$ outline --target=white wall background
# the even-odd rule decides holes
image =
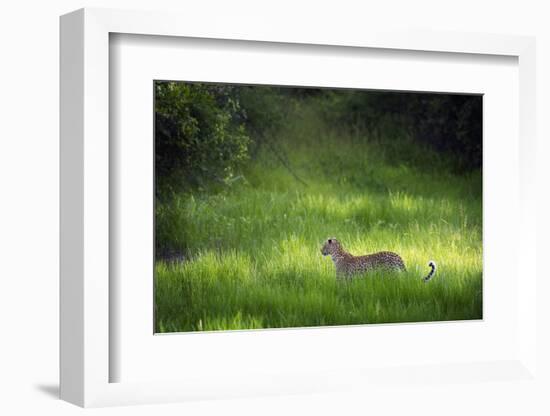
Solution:
[[[237,14],[279,22],[281,26],[298,25],[307,31],[309,25],[319,25],[332,32],[349,25],[415,27],[449,30],[536,35],[538,44],[538,105],[540,214],[550,212],[548,195],[550,130],[546,123],[550,110],[550,14],[544,1],[469,0],[451,1],[434,0],[336,1],[295,1],[125,0],[51,1],[13,0],[0,5],[0,183],[2,194],[0,205],[0,413],[5,414],[75,414],[83,411],[56,399],[58,386],[58,94],[59,79],[58,16],[83,6],[184,11],[192,19],[198,15],[221,14],[229,19]],[[401,414],[405,413],[461,415],[494,414],[550,414],[550,404],[535,400],[543,392],[501,383],[481,393],[474,387],[458,384],[451,394],[434,385],[430,391],[414,391],[397,398],[389,388],[387,395],[357,397],[342,393],[314,396],[267,398],[92,410],[99,414],[228,414]],[[539,249],[541,254],[547,254],[549,222],[544,216],[540,220]],[[548,365],[550,330],[541,329],[544,365]],[[538,289],[540,293],[550,293],[550,285],[543,282]],[[539,310],[548,318],[550,308],[543,303]]]

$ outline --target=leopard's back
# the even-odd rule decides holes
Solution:
[[[397,253],[386,251],[379,252],[362,256],[351,256],[347,259],[347,263],[345,266],[345,274],[349,275],[366,272],[379,269],[388,270],[405,270],[405,265],[403,260]]]

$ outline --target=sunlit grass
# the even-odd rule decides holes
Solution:
[[[160,243],[183,253],[185,260],[177,263],[156,262],[156,329],[160,332],[193,331],[473,319],[482,318],[482,261],[481,176],[479,172],[463,176],[452,175],[435,153],[415,147],[405,136],[385,138],[389,144],[355,133],[339,132],[324,126],[306,110],[273,139],[289,158],[290,164],[307,186],[301,183],[264,147],[239,179],[223,191],[180,194],[171,201],[157,204],[157,238]],[[406,262],[407,273],[375,273],[348,282],[336,281],[332,260],[321,256],[320,246],[327,237],[337,237],[351,253],[359,255],[386,249],[398,252]],[[438,265],[437,277],[425,285],[420,279],[428,272],[427,262],[434,259]]]

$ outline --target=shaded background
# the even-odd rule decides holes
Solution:
[[[481,168],[482,160],[482,97],[478,95],[419,93],[257,86],[156,81],[155,86],[155,158],[157,195],[162,197],[179,187],[199,188],[209,182],[230,180],[247,161],[254,157],[261,146],[271,147],[274,153],[281,152],[273,142],[274,132],[284,128],[289,112],[296,111],[298,102],[317,101],[321,117],[335,128],[350,130],[374,138],[392,148],[392,134],[380,134],[389,130],[401,129],[415,142],[438,152],[453,172],[462,173]],[[286,155],[277,155],[283,164]],[[293,166],[286,166],[291,172]]]

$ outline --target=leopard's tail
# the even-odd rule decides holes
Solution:
[[[429,268],[430,266],[431,268],[431,269],[429,273],[423,279],[423,280],[425,283],[429,281],[435,274],[437,269],[436,263],[433,260],[428,263]]]

